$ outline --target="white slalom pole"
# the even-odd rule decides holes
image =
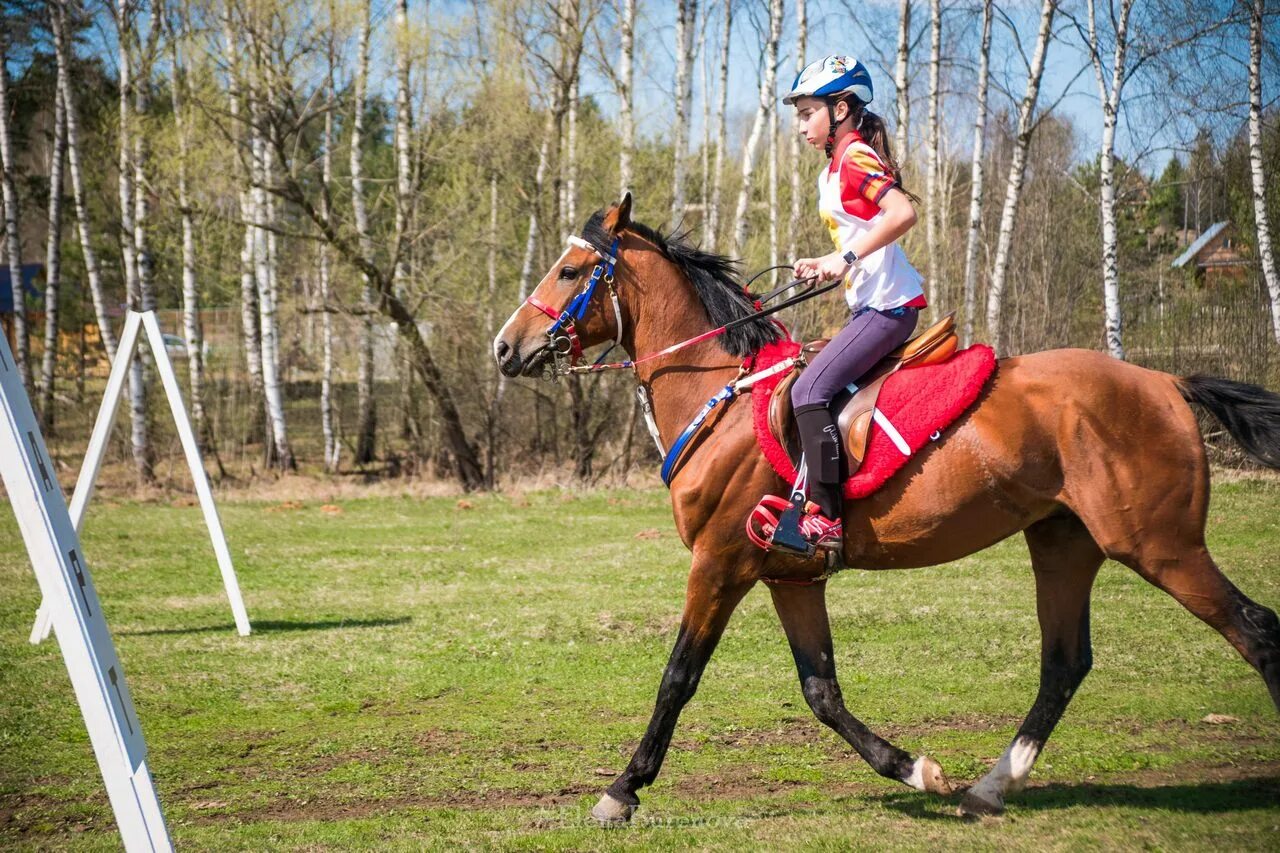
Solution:
[[[142,322],[147,334],[184,450],[193,481],[210,535],[218,564],[239,634],[244,637],[250,635],[250,625],[209,483],[175,374],[164,343],[163,336],[154,311],[142,313]]]
[[[6,337],[0,333],[0,473],[30,558],[47,609],[58,632],[60,647],[124,844],[127,851],[172,851],[172,846],[146,761],[147,749],[137,715],[79,542],[28,397],[18,375]]]
[[[70,516],[77,532],[81,530],[88,503],[92,496],[100,468],[107,449],[130,365],[140,341],[140,331],[145,327],[148,341],[162,380],[208,529],[238,632],[242,636],[248,636],[251,629],[223,530],[174,371],[163,342],[163,337],[154,313],[129,311],[125,323],[99,411],[70,505]],[[52,623],[46,604],[41,602],[29,640],[33,644],[38,644],[48,637]]]

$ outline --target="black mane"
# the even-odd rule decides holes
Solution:
[[[655,244],[690,280],[713,328],[754,313],[753,299],[745,292],[740,280],[737,262],[723,256],[703,251],[687,242],[687,234],[664,235],[641,223],[631,222],[626,229]],[[768,343],[781,338],[781,332],[767,317],[736,326],[715,339],[729,354],[744,358]],[[585,224],[582,237],[602,253],[609,250],[613,238],[603,227],[604,211],[596,211]]]

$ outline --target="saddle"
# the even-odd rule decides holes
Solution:
[[[869,442],[871,424],[876,420],[876,403],[885,381],[898,370],[942,363],[957,351],[958,343],[953,312],[889,354],[854,385],[837,395],[830,404],[843,442],[848,469],[845,477],[852,477],[864,460]],[[780,445],[786,448],[793,460],[799,459],[800,451],[791,398],[791,389],[799,374],[799,370],[793,370],[776,386],[770,398],[768,412],[769,429]],[[805,344],[801,351],[803,356],[811,357],[822,350],[829,340],[823,339]]]

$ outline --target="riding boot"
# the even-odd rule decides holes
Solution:
[[[823,404],[812,404],[798,407],[795,412],[802,448],[808,469],[808,490],[809,498],[827,519],[835,521],[841,518],[842,499],[841,464],[841,443],[838,429],[828,407]]]

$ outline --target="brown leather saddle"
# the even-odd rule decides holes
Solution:
[[[836,417],[838,428],[843,439],[848,470],[846,476],[853,476],[865,457],[879,393],[888,377],[900,369],[941,363],[953,356],[958,346],[953,312],[887,356],[859,380],[855,392],[843,391],[832,401],[831,408]],[[768,414],[769,427],[773,435],[796,461],[800,454],[791,398],[791,388],[800,372],[798,368],[788,374],[776,387],[770,399]],[[804,344],[801,352],[804,357],[810,358],[821,350],[829,341],[825,339]]]

